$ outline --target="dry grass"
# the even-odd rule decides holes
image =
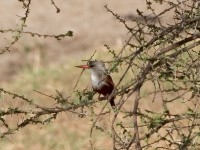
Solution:
[[[91,118],[89,115],[85,118],[78,118],[77,116],[67,112],[59,115],[57,119],[50,123],[46,125],[42,126],[43,125],[35,126],[31,125],[21,130],[15,134],[7,138],[0,141],[0,149],[11,150],[23,150],[28,148],[32,150],[32,149],[45,150],[68,150],[90,149],[89,142],[89,132],[91,125]],[[46,106],[52,105],[54,103],[50,99],[39,94],[33,91],[34,89],[49,94],[55,94],[55,90],[59,91],[65,96],[71,91],[71,87],[75,84],[77,78],[81,71],[73,66],[84,62],[80,61],[76,62],[72,59],[68,59],[65,65],[45,66],[36,67],[32,66],[28,66],[15,76],[12,83],[4,83],[3,86],[5,88],[25,95],[33,98],[37,100],[37,102]],[[162,103],[160,95],[157,95],[155,100],[152,104],[153,94],[152,96],[146,97],[140,101],[141,111],[146,109],[152,111],[157,110],[157,112],[163,112]],[[96,149],[112,149],[112,143],[109,136],[99,131],[94,133],[94,141]],[[187,105],[178,100],[169,107],[169,110],[174,113],[179,113],[184,112],[191,103],[188,102]],[[85,71],[82,76],[78,85],[77,89],[81,90],[86,88],[91,89],[89,81],[89,71]],[[112,113],[100,118],[98,124],[105,128],[110,129],[111,118],[113,114]],[[2,105],[3,108],[13,105],[23,106],[23,103],[16,101],[10,100],[9,97],[4,97]],[[106,51],[102,49],[102,51],[96,53],[95,58],[98,59],[109,60],[110,56]],[[125,105],[123,109],[132,110],[134,95],[129,98]],[[125,121],[120,114],[116,122],[124,121],[126,126],[132,126],[132,119],[127,117]],[[147,83],[141,92],[143,96],[150,91],[152,91],[152,83]],[[116,73],[112,75],[116,83],[119,78],[121,73]],[[95,110],[97,114],[104,103],[100,102],[102,103],[96,105]],[[84,58],[89,58],[92,52],[86,52]],[[144,129],[139,131],[143,134],[149,129]],[[127,76],[127,79],[134,75],[130,72]],[[11,119],[10,121],[16,122],[16,119]],[[117,127],[117,130],[120,131],[120,128]],[[174,108],[179,105],[178,109]],[[126,79],[123,83],[127,83]],[[172,94],[167,96],[173,96]]]

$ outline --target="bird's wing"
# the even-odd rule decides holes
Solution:
[[[112,79],[110,75],[108,75],[104,77],[101,82],[102,83],[108,86],[109,87],[113,88],[114,86],[113,80]]]

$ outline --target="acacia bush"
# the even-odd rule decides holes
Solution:
[[[108,15],[112,15],[128,30],[127,39],[120,51],[114,50],[107,45],[105,45],[109,53],[113,56],[112,60],[105,61],[109,66],[109,73],[120,73],[120,78],[115,82],[116,86],[112,94],[116,99],[116,108],[114,111],[107,106],[108,101],[100,102],[104,104],[97,113],[94,106],[98,105],[99,101],[95,96],[93,92],[87,89],[82,91],[78,90],[78,84],[83,72],[79,76],[72,92],[64,97],[58,90],[56,95],[53,95],[36,91],[36,92],[54,100],[57,104],[49,107],[38,103],[33,99],[14,92],[8,91],[2,87],[0,90],[3,95],[7,95],[18,101],[23,101],[27,107],[22,107],[13,105],[5,109],[1,107],[0,114],[1,126],[4,127],[0,135],[3,138],[10,134],[12,134],[30,124],[45,124],[50,122],[57,117],[59,113],[66,112],[70,112],[75,114],[79,117],[86,117],[91,118],[90,144],[91,149],[95,149],[95,145],[93,141],[93,134],[100,131],[108,135],[113,142],[113,149],[200,149],[200,134],[199,130],[200,120],[199,104],[200,90],[200,31],[200,15],[199,2],[194,0],[177,1],[158,1],[168,6],[166,9],[159,13],[155,12],[154,2],[146,0],[146,6],[150,13],[146,15],[138,9],[136,11],[138,15],[133,17],[128,21],[114,12],[106,4],[105,8],[108,12]],[[0,31],[3,33],[11,32],[15,35],[8,46],[1,50],[1,54],[6,53],[18,40],[22,34],[26,34],[35,35],[41,37],[54,37],[58,39],[67,36],[72,36],[72,31],[59,35],[40,35],[39,33],[25,32],[26,20],[30,11],[31,0],[18,0],[23,5],[25,12],[25,16],[21,18],[21,27],[17,30],[9,29]],[[100,117],[111,113],[110,129],[98,123]],[[14,126],[10,124],[9,120],[4,116],[16,117],[21,116]],[[168,15],[172,16],[173,23],[167,23],[161,18]],[[50,0],[59,13],[60,10],[52,0]],[[150,107],[145,107],[145,104]],[[130,109],[126,108],[128,105]],[[87,61],[92,59],[93,56]]]

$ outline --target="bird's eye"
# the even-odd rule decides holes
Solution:
[[[90,65],[91,69],[94,65]]]

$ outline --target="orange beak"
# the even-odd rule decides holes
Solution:
[[[78,68],[88,69],[91,68],[87,65],[81,65],[79,66],[74,66]]]

